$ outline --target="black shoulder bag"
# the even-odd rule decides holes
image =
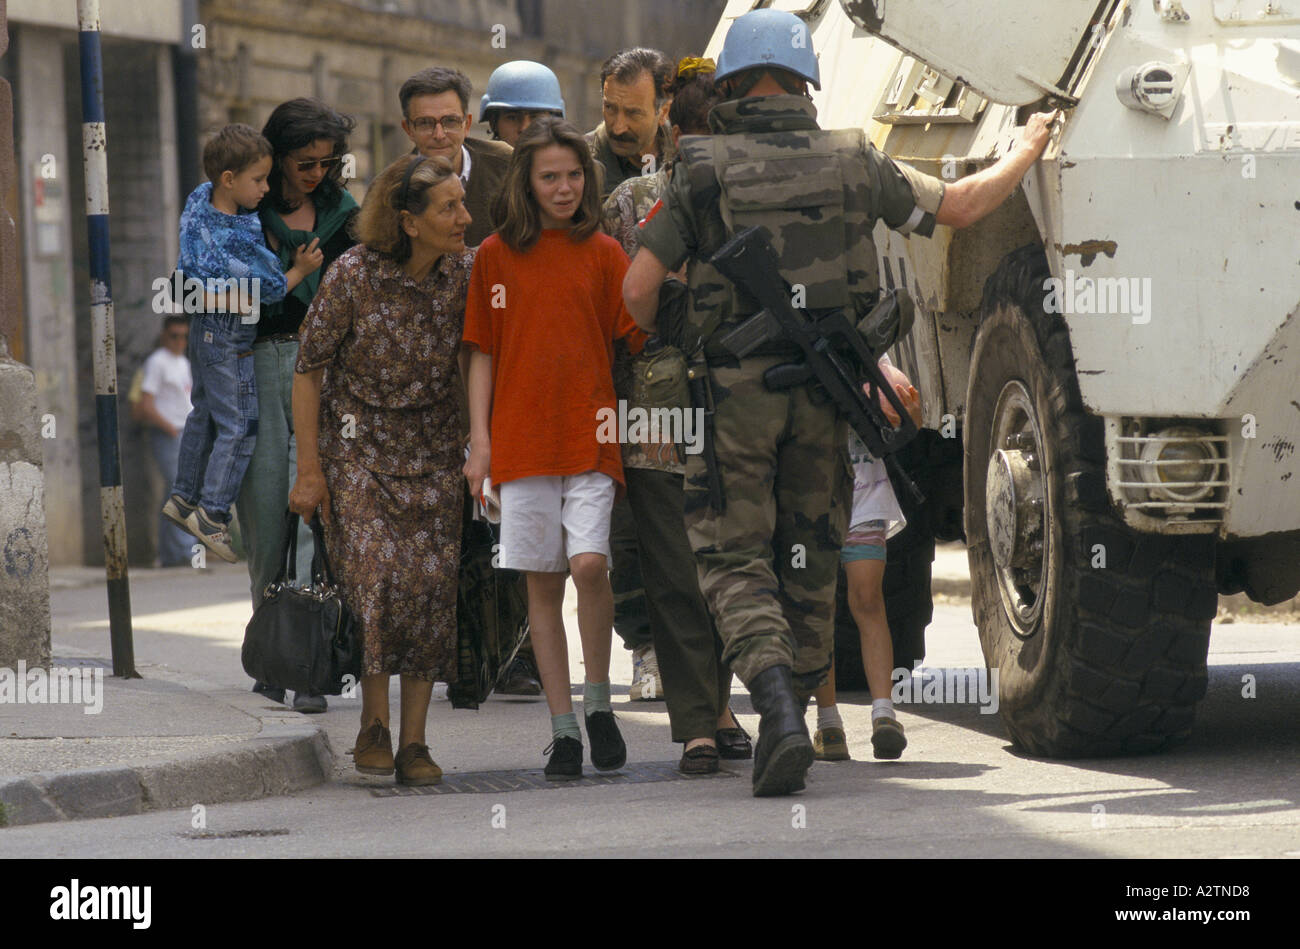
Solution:
[[[327,559],[322,526],[318,515],[309,523],[315,539],[311,586],[305,589],[296,587],[298,514],[286,512],[280,568],[246,628],[241,657],[245,672],[256,680],[274,687],[310,695],[337,695],[359,680],[362,646],[358,625],[340,596]],[[344,676],[353,676],[351,684],[344,681]]]

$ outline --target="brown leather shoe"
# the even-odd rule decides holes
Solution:
[[[353,751],[355,769],[362,774],[387,775],[393,774],[395,765],[392,749],[392,741],[390,732],[377,717],[371,726],[362,728],[358,735]]]
[[[687,775],[712,774],[719,771],[719,751],[717,747],[705,745],[698,745],[684,752],[678,766],[680,772]]]
[[[442,771],[430,756],[427,744],[411,743],[402,748],[397,754],[395,763],[397,783],[410,786],[427,786],[441,783]]]

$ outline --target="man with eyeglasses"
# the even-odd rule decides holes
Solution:
[[[430,67],[410,77],[400,88],[399,97],[403,112],[402,128],[419,153],[427,158],[439,156],[450,160],[465,188],[465,204],[473,220],[466,231],[465,244],[475,247],[494,231],[489,207],[504,182],[512,151],[505,143],[467,137],[473,120],[468,107],[472,87],[468,78],[458,70],[441,67]]]

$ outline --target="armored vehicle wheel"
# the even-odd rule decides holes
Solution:
[[[1216,605],[1213,537],[1142,534],[1129,529],[1113,511],[1105,490],[1102,421],[1083,410],[1066,323],[1044,309],[1047,262],[1040,247],[1029,246],[1011,253],[985,285],[982,320],[972,356],[965,423],[965,518],[972,585],[972,607],[987,665],[999,675],[1000,715],[1015,744],[1032,754],[1063,758],[1157,751],[1189,732],[1196,703],[1205,692],[1208,636]]]
[[[932,618],[931,571],[935,553],[935,532],[931,512],[939,509],[940,480],[946,473],[941,466],[946,448],[951,449],[952,440],[941,440],[937,432],[922,430],[916,439],[900,452],[900,462],[926,496],[926,505],[916,507],[905,492],[896,490],[908,525],[888,542],[886,566],[882,584],[894,653],[894,668],[912,669],[925,655],[924,633]],[[846,578],[841,566],[836,601],[835,636],[835,667],[837,690],[867,690],[858,627],[848,607]]]

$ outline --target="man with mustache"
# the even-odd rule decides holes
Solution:
[[[632,48],[616,52],[601,67],[603,122],[587,136],[594,159],[605,169],[601,195],[605,199],[618,184],[629,178],[658,171],[671,154],[672,146],[665,124],[671,99],[668,90],[675,74],[675,65],[662,51],[646,48]]]
[[[631,48],[614,53],[601,67],[603,122],[586,136],[598,171],[603,173],[601,184],[602,202],[624,180],[658,172],[673,154],[672,141],[666,122],[671,99],[669,89],[676,74],[676,66],[662,51],[646,48]],[[632,700],[649,701],[664,700],[663,688],[653,644],[642,579],[636,531],[630,506],[624,496],[615,503],[611,525],[611,580],[615,601],[614,629],[633,655],[633,681],[628,695]]]

